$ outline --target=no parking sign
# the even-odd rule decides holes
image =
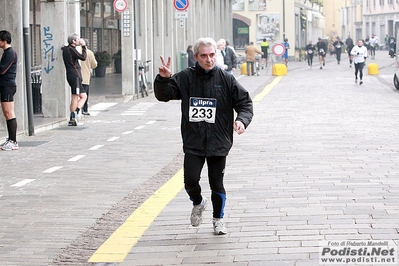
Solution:
[[[174,6],[177,11],[184,11],[188,8],[189,4],[189,0],[174,0]]]
[[[275,44],[274,46],[273,44],[272,50],[273,54],[277,56],[281,56],[285,53],[286,49],[284,45],[282,44]]]

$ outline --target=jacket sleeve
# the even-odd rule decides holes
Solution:
[[[235,52],[231,50],[232,56],[232,68],[237,68],[237,57],[235,53],[233,53]]]
[[[154,84],[154,93],[157,100],[167,102],[171,100],[177,100],[181,99],[181,94],[178,86],[176,82],[176,74],[174,77],[168,78],[164,78],[162,77],[158,74],[155,79]]]
[[[8,70],[14,62],[16,58],[15,52],[12,54],[9,52],[5,54],[5,59],[4,57],[2,61],[1,59],[0,71],[0,75],[4,75]]]
[[[87,56],[86,47],[87,46],[82,46],[82,53],[79,53],[76,48],[69,49],[69,52],[72,57],[76,59],[78,59],[82,61],[85,61]]]
[[[236,121],[240,121],[244,124],[245,128],[247,128],[251,122],[253,117],[253,103],[248,91],[236,80],[234,78],[233,85],[233,105],[234,109],[237,113]]]
[[[355,48],[354,46],[350,52],[351,55],[356,55],[357,51],[356,50],[356,45]]]
[[[91,63],[90,61],[91,65],[91,67],[90,65],[91,69],[92,69],[96,68],[98,64],[98,62],[97,62],[95,57],[93,53],[91,53]]]

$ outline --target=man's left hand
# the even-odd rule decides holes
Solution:
[[[234,129],[239,135],[245,132],[245,128],[244,124],[240,121],[235,121],[234,124]]]

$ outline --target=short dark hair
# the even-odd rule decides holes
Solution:
[[[7,30],[4,30],[0,31],[0,39],[1,41],[5,41],[9,44],[11,44],[12,39],[11,36],[10,32],[6,31]]]
[[[263,42],[266,42],[266,38],[263,38]]]

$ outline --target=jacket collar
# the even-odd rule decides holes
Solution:
[[[214,74],[216,71],[217,66],[215,65],[211,70],[207,71],[206,71],[200,66],[198,62],[196,62],[196,65],[195,65],[197,73],[204,75],[214,75]]]

